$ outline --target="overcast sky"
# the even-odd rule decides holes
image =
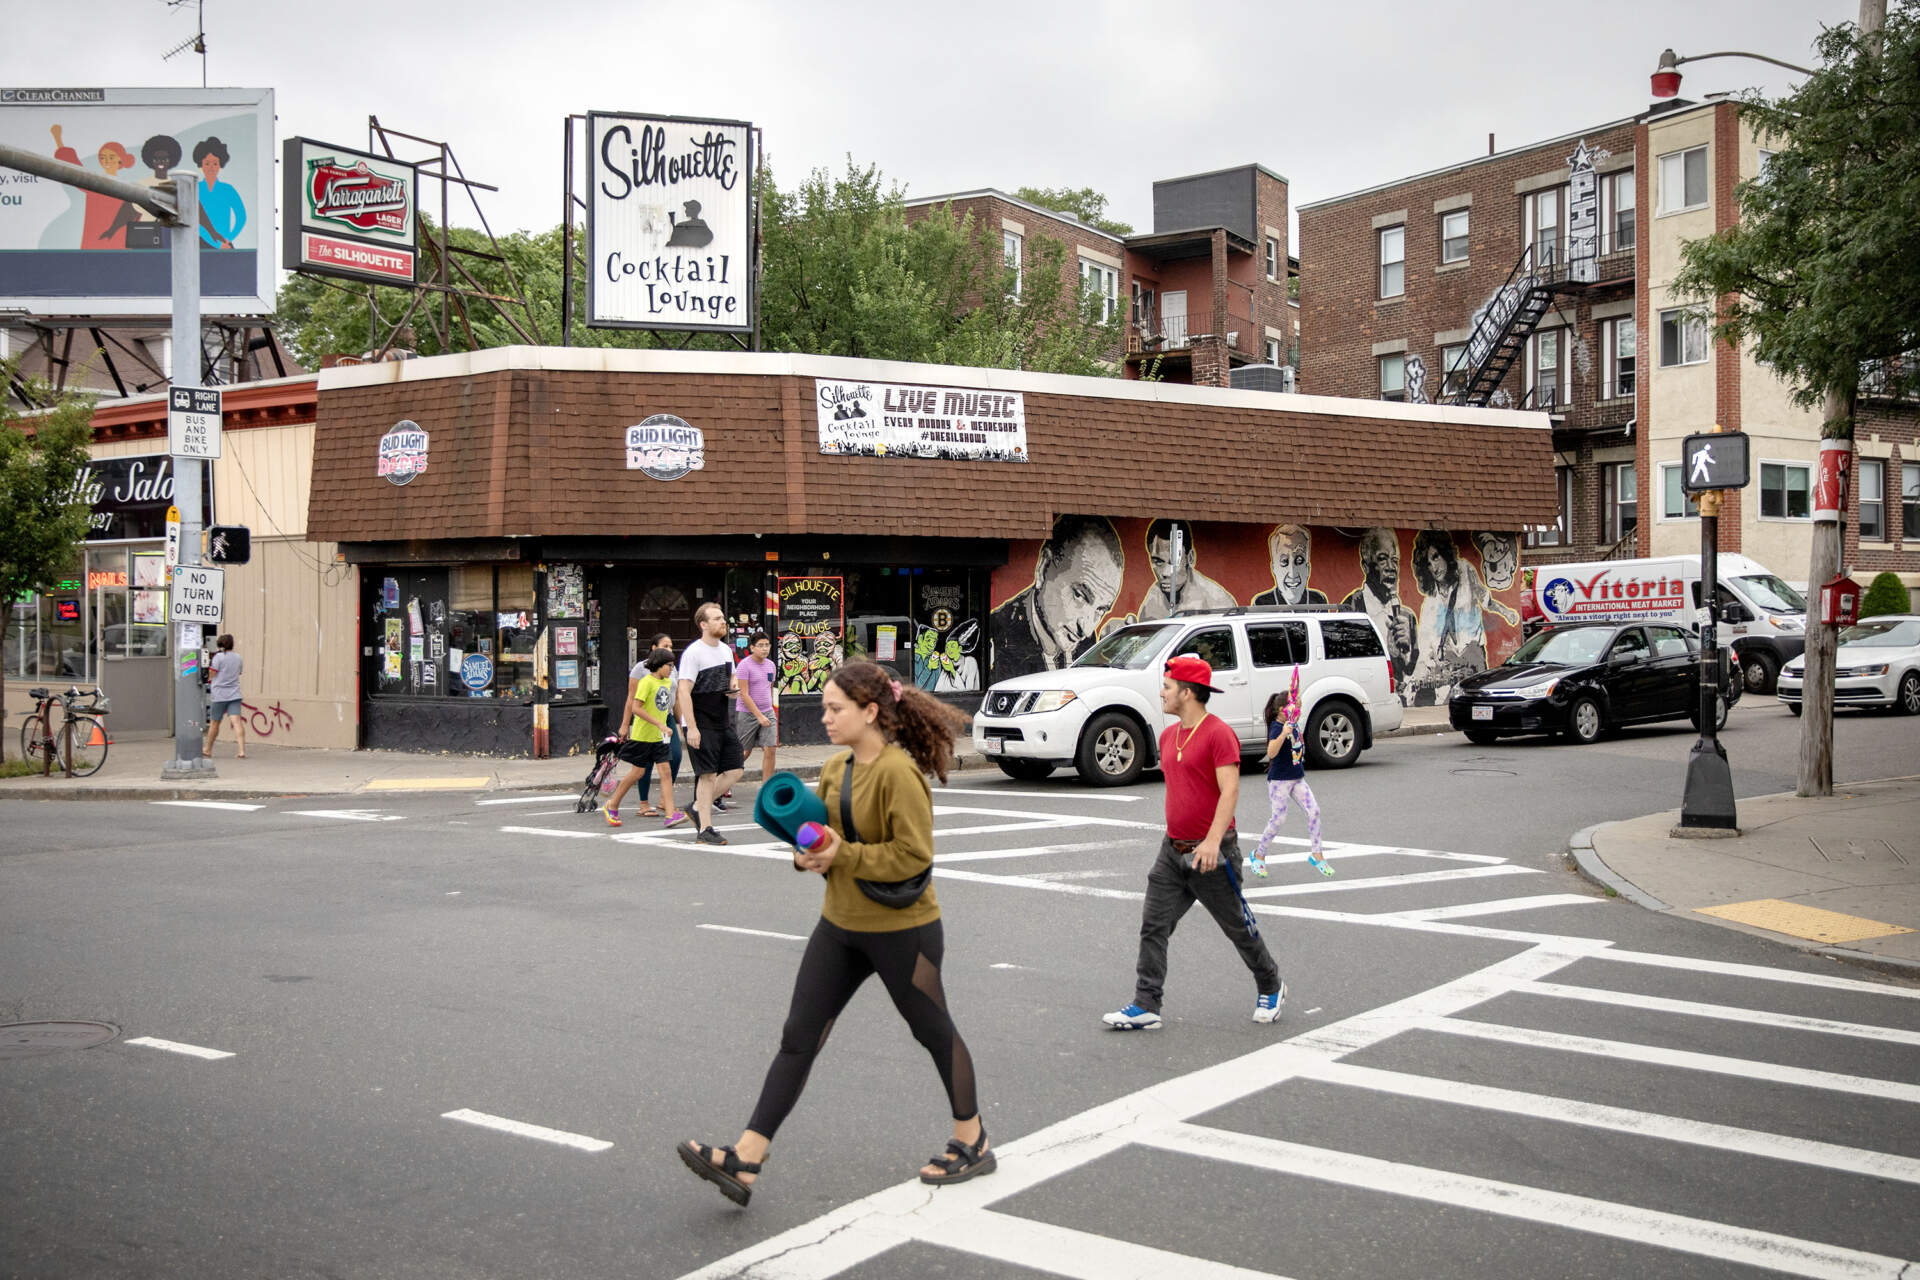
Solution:
[[[1631,115],[1650,103],[1648,77],[1663,46],[1688,55],[1737,47],[1808,65],[1819,27],[1856,17],[1852,0],[1620,0],[1585,7],[1389,0],[1193,4],[1038,1],[944,5],[806,0],[758,4],[708,0],[483,0],[326,4],[280,0],[205,0],[209,85],[274,88],[280,133],[364,146],[369,113],[390,127],[451,142],[467,175],[501,187],[483,206],[495,230],[551,227],[561,216],[561,121],[570,111],[626,110],[753,120],[782,182],[851,154],[920,195],[1020,185],[1094,187],[1111,197],[1110,215],[1150,231],[1152,180],[1257,161],[1287,176],[1296,205],[1485,154],[1490,131],[1502,150]],[[198,86],[200,58],[160,55],[193,34],[193,7],[160,0],[0,0],[0,84],[11,86]],[[1755,86],[1780,93],[1796,78],[1760,62],[1718,60],[1685,67],[1684,97]]]

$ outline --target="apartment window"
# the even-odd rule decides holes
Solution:
[[[1660,363],[1663,368],[1704,363],[1708,355],[1707,326],[1704,317],[1684,309],[1671,309],[1660,312]]]
[[[1660,184],[1659,207],[1662,214],[1707,207],[1708,200],[1707,147],[1701,146],[1659,157],[1659,178]]]
[[[1763,519],[1803,520],[1810,518],[1810,468],[1805,464],[1773,463],[1762,462],[1761,467],[1761,497],[1760,514]]]
[[[1539,330],[1532,339],[1528,365],[1530,400],[1528,407],[1538,410],[1546,410],[1558,407],[1566,401],[1567,347],[1567,330],[1555,328]]]
[[[1557,512],[1555,525],[1529,528],[1525,533],[1524,542],[1526,546],[1533,547],[1565,545],[1569,540],[1572,506],[1572,470],[1569,466],[1556,467]]]
[[[1270,365],[1278,366],[1282,363],[1281,356],[1281,341],[1276,338],[1269,337],[1264,340],[1264,354],[1265,362]]]
[[[1602,328],[1602,344],[1604,364],[1602,398],[1606,399],[1633,396],[1636,386],[1637,344],[1636,320],[1632,317],[1622,317],[1604,322]]]
[[[1912,541],[1920,541],[1920,464],[1903,463],[1901,479],[1902,487],[1902,500],[1903,538]]]
[[[1003,259],[1005,268],[1013,273],[1012,296],[1018,297],[1021,293],[1023,268],[1022,263],[1022,236],[1015,232],[1003,230]]]
[[[1636,242],[1636,192],[1634,171],[1630,169],[1606,175],[1602,180],[1603,215],[1606,239],[1603,251],[1608,253],[1632,249]]]
[[[1637,531],[1637,465],[1629,461],[1609,465],[1604,472],[1607,489],[1606,524],[1606,541],[1616,543]]]
[[[1401,296],[1404,291],[1404,249],[1405,229],[1403,225],[1381,229],[1378,237],[1379,259],[1379,286],[1381,299]]]
[[[1763,179],[1769,176],[1769,170],[1775,155],[1774,151],[1766,149],[1757,149],[1758,160],[1757,167],[1757,175]]]
[[[1536,268],[1559,261],[1562,233],[1563,189],[1557,187],[1534,193],[1524,199],[1524,210],[1527,236],[1533,245],[1534,263]]]
[[[1858,535],[1861,541],[1884,541],[1887,536],[1884,499],[1885,465],[1881,460],[1859,459],[1857,466],[1857,521]]]
[[[1104,323],[1112,319],[1117,309],[1118,272],[1113,268],[1082,258],[1079,263],[1083,293],[1099,302],[1099,319]]]
[[[1440,225],[1441,251],[1440,258],[1442,263],[1465,262],[1469,256],[1469,210],[1463,209],[1442,215]]]
[[[1390,401],[1404,401],[1406,397],[1405,390],[1405,354],[1393,354],[1381,358],[1379,362],[1380,374],[1380,399]]]
[[[1280,273],[1280,262],[1279,245],[1276,239],[1270,237],[1265,239],[1265,278],[1270,281],[1277,281]]]
[[[1443,376],[1443,394],[1452,396],[1464,392],[1472,371],[1466,359],[1466,344],[1455,344],[1442,347],[1440,354]]]
[[[1661,483],[1661,506],[1660,519],[1665,520],[1683,519],[1698,516],[1696,496],[1684,492],[1682,466],[1678,463],[1662,463],[1659,468]]]

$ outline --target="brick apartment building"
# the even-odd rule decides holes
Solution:
[[[1026,268],[1036,236],[1062,241],[1073,250],[1063,269],[1085,290],[1102,299],[1108,316],[1125,307],[1126,337],[1114,356],[1126,378],[1152,376],[1169,382],[1228,387],[1233,370],[1256,365],[1293,366],[1298,348],[1298,306],[1289,298],[1289,279],[1296,271],[1288,249],[1287,179],[1260,165],[1155,181],[1153,231],[1122,237],[992,188],[907,200],[909,218],[937,206],[950,206],[956,219],[972,216],[977,232],[990,242],[997,235],[1003,263],[1017,275]]]
[[[1753,556],[1792,583],[1806,577],[1811,537],[1811,484],[1818,453],[1819,415],[1792,405],[1787,385],[1746,351],[1713,340],[1695,302],[1671,290],[1682,243],[1735,225],[1738,184],[1758,175],[1769,154],[1728,99],[1663,103],[1633,117],[1300,207],[1302,334],[1300,390],[1311,394],[1514,404],[1552,414],[1559,515],[1554,525],[1526,532],[1528,562],[1698,552],[1698,519],[1680,489],[1680,440],[1715,424],[1752,435],[1753,483],[1722,508],[1720,547]],[[1857,579],[1889,569],[1920,591],[1920,414],[1869,392],[1862,399],[1844,565]]]

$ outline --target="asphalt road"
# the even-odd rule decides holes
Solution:
[[[1161,815],[1157,780],[1117,793],[967,773],[936,795],[949,1002],[973,1052],[1001,1171],[963,1187],[927,1191],[911,1175],[945,1140],[939,1080],[875,983],[848,1008],[745,1213],[687,1174],[669,1150],[678,1138],[733,1139],[768,1064],[819,890],[745,828],[721,851],[633,820],[617,836],[565,797],[436,795],[287,799],[221,809],[149,803],[0,802],[0,1020],[96,1019],[120,1030],[99,1047],[0,1061],[0,1276],[1237,1276],[1896,1276],[1920,1251],[1920,988],[1607,899],[1565,869],[1566,837],[1579,826],[1675,806],[1690,730],[1634,730],[1586,749],[1539,742],[1476,748],[1453,736],[1384,741],[1355,770],[1315,774],[1335,878],[1304,865],[1301,819],[1251,899],[1291,990],[1278,1027],[1251,1024],[1252,983],[1204,913],[1191,914],[1174,940],[1164,1031],[1108,1033],[1098,1015],[1130,999],[1139,896]],[[1768,699],[1738,707],[1725,738],[1742,795],[1790,789],[1798,725]],[[1843,715],[1835,774],[1855,780],[1908,771],[1920,752],[1920,721]],[[1244,778],[1239,825],[1264,826],[1264,787]]]

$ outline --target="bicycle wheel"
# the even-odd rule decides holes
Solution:
[[[80,715],[71,721],[70,765],[74,776],[90,776],[103,766],[107,758],[110,742],[104,725],[101,721]]]
[[[20,732],[20,750],[22,760],[38,764],[41,759],[41,745],[43,740],[40,735],[40,718],[36,715],[30,715],[22,724]]]

